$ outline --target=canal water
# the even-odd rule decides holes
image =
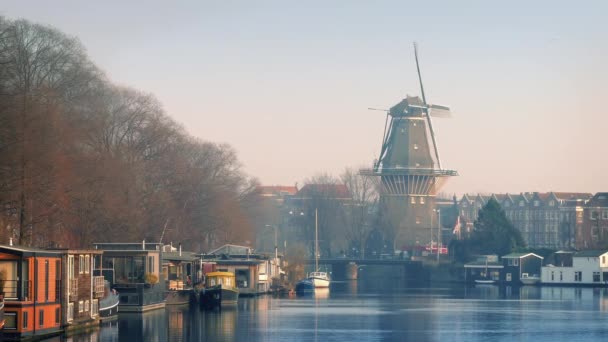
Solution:
[[[240,299],[237,307],[218,311],[201,311],[195,307],[172,307],[142,314],[120,314],[117,321],[105,324],[97,332],[69,337],[56,337],[54,341],[295,341],[537,341],[600,341],[608,338],[608,288],[575,288],[541,287],[500,288],[493,285],[466,287],[462,285],[450,285],[427,288],[405,288],[397,285],[390,287],[380,281],[356,282],[333,282],[330,290],[320,291],[313,296],[276,298],[272,296]]]

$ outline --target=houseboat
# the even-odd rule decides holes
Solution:
[[[61,277],[63,280],[61,290],[61,304],[62,324],[64,331],[71,331],[88,327],[94,325],[98,325],[99,315],[99,301],[104,295],[104,279],[102,275],[94,275],[94,263],[96,258],[99,259],[103,252],[99,250],[83,250],[61,249],[52,249],[61,253],[62,263]]]
[[[203,266],[208,268],[202,270],[204,274],[210,271],[220,271],[231,272],[235,274],[236,286],[239,290],[240,296],[254,296],[268,293],[273,288],[278,288],[281,280],[285,275],[280,266],[280,255],[276,254],[268,254],[254,253],[250,247],[227,244],[208,253],[199,256]]]
[[[205,285],[200,294],[201,307],[210,308],[230,306],[236,305],[239,297],[239,290],[235,284],[235,275],[231,272],[211,272],[206,275]]]
[[[61,301],[62,273],[62,257],[60,252],[7,245],[0,245],[0,273],[4,274],[4,322],[3,336],[4,340],[36,339],[61,333],[62,329]]]
[[[526,282],[533,281],[533,279],[540,276],[543,261],[543,257],[533,253],[512,253],[501,257],[503,265],[503,271],[501,275],[501,282],[507,285],[516,285],[527,284],[521,279],[525,279]]]
[[[99,263],[100,267],[96,270],[110,282],[110,286],[119,293],[119,312],[143,312],[165,307],[166,288],[164,282],[159,282],[161,270],[161,245],[157,243],[148,243],[144,241],[140,243],[94,243],[95,249],[102,250],[103,254]]]
[[[162,279],[165,283],[167,288],[165,300],[167,305],[177,305],[188,304],[191,302],[196,302],[196,293],[193,286],[196,280],[196,276],[195,271],[198,264],[200,264],[199,260],[193,253],[182,251],[180,243],[178,250],[169,245],[163,246],[162,263]]]
[[[541,282],[542,285],[563,285],[586,286],[604,286],[608,285],[608,251],[604,250],[589,250],[580,252],[568,251],[559,251],[553,254],[553,263],[542,267]]]

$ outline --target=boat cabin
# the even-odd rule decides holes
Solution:
[[[193,252],[183,252],[180,245],[179,251],[169,245],[163,247],[162,260],[162,273],[161,278],[166,283],[166,287],[170,290],[181,290],[194,287],[192,286],[199,282],[198,276],[195,271],[197,266],[200,262]]]
[[[219,285],[230,287],[236,287],[235,276],[232,272],[224,272],[218,271],[216,272],[211,272],[206,275],[205,286],[208,287],[213,287]]]

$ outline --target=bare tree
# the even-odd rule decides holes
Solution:
[[[378,200],[378,193],[372,180],[368,177],[364,177],[359,174],[357,170],[347,168],[342,175],[341,179],[348,189],[352,197],[352,201],[346,206],[344,215],[346,230],[346,237],[349,242],[349,246],[358,250],[358,254],[361,258],[365,258],[365,245],[368,237],[373,228],[373,216],[377,208]]]

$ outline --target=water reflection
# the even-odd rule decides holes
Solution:
[[[333,283],[331,290],[323,289],[311,296],[282,298],[269,296],[240,299],[238,305],[230,309],[202,311],[197,307],[177,306],[142,314],[120,314],[116,322],[105,323],[98,331],[61,339],[65,341],[215,341],[301,341],[372,341],[391,340],[414,341],[501,341],[524,340],[546,341],[561,340],[578,341],[601,340],[608,332],[608,288],[571,288],[527,286],[519,287],[502,287],[493,285],[468,287],[456,285],[437,288],[409,288],[391,285],[381,288],[376,284],[360,282]]]

